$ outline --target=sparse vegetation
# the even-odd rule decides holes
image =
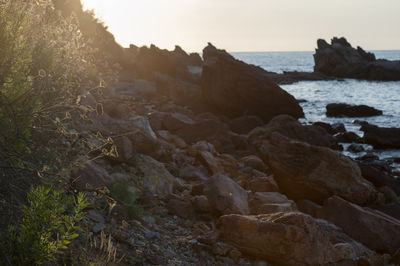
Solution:
[[[118,201],[121,205],[121,209],[124,215],[125,215],[132,219],[137,219],[146,213],[143,206],[138,203],[137,200],[140,196],[140,191],[136,190],[132,187],[123,182],[116,182],[110,187],[111,196]]]
[[[24,216],[21,223],[18,227],[10,226],[8,230],[8,234],[1,237],[1,247],[5,254],[6,261],[12,264],[17,265],[41,264],[55,259],[55,255],[61,253],[61,250],[66,249],[73,239],[78,238],[78,232],[82,230],[77,224],[81,219],[84,213],[81,211],[87,206],[83,194],[78,194],[76,198],[64,196],[61,192],[53,190],[50,188],[45,189],[42,185],[32,189],[28,196],[28,205],[24,207]]]
[[[94,97],[100,100],[103,90],[115,77],[102,50],[94,46],[90,29],[85,26],[84,34],[77,13],[67,8],[74,4],[66,0],[46,0],[34,1],[12,0],[0,0],[0,162],[0,233],[2,237],[2,250],[0,254],[0,265],[19,265],[48,262],[55,259],[57,254],[67,247],[70,241],[76,237],[76,224],[82,216],[81,210],[86,206],[82,195],[76,196],[73,202],[71,197],[65,196],[69,191],[68,182],[72,168],[82,165],[82,159],[100,155],[104,147],[112,142],[99,135],[82,134],[79,128],[80,122],[91,123],[90,116],[96,113],[96,108],[82,104],[86,96]],[[80,12],[80,18],[85,18],[92,27],[100,27],[105,31],[104,26],[95,19],[90,12]],[[45,189],[40,184],[45,184],[52,189]]]

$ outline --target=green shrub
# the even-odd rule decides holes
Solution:
[[[116,182],[111,186],[110,191],[111,196],[115,199],[122,205],[121,208],[122,213],[132,219],[137,219],[144,215],[145,211],[142,205],[140,205],[137,201],[141,194],[141,192],[135,189],[124,182]]]
[[[24,216],[21,224],[17,228],[10,226],[8,235],[2,238],[2,248],[6,253],[6,261],[12,264],[18,265],[41,264],[55,259],[56,254],[61,253],[61,250],[66,249],[69,243],[78,236],[77,232],[81,230],[77,225],[84,214],[82,210],[87,206],[83,194],[79,194],[76,199],[69,197],[63,196],[61,192],[52,190],[40,186],[32,189],[28,196],[29,205],[24,207]]]

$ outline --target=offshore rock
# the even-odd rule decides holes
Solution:
[[[334,37],[329,45],[325,40],[319,39],[317,42],[318,47],[314,56],[315,65],[314,70],[315,72],[324,74],[330,76],[344,78],[351,78],[373,80],[400,80],[400,60],[396,61],[392,61],[380,59],[376,59],[374,54],[366,52],[360,47],[354,48],[350,45],[345,38],[338,38]]]
[[[326,115],[329,117],[366,117],[382,115],[382,111],[369,106],[363,105],[352,105],[341,103],[331,103],[326,106]]]

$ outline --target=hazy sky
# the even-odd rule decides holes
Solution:
[[[94,9],[98,17],[105,22],[120,44],[126,47],[131,43],[141,46],[153,43],[162,48],[172,49],[176,43],[186,50],[199,52],[206,46],[207,42],[211,42],[218,47],[231,51],[310,51],[314,49],[318,38],[324,38],[329,40],[334,36],[345,36],[353,46],[360,46],[368,50],[393,49],[400,49],[400,0],[81,0],[86,8]]]

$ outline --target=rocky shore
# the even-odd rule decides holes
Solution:
[[[203,51],[204,62],[197,54],[188,55],[179,47],[170,52],[153,46],[140,48],[133,46],[123,52],[127,64],[121,72],[119,81],[104,90],[104,98],[89,92],[81,101],[82,107],[96,109],[101,103],[104,113],[91,113],[92,123],[78,125],[82,132],[97,132],[112,139],[118,158],[105,158],[90,163],[76,173],[72,185],[78,190],[93,193],[92,206],[86,217],[86,221],[94,236],[103,234],[112,236],[123,256],[121,263],[129,265],[394,265],[400,264],[400,231],[399,208],[400,184],[391,168],[372,156],[353,160],[340,153],[341,142],[363,142],[386,146],[377,140],[387,130],[366,126],[364,139],[356,138],[339,126],[320,123],[305,126],[296,120],[305,115],[295,98],[280,88],[271,78],[271,73],[236,60],[226,52],[209,44]],[[127,214],[133,203],[152,211],[141,213],[134,219]],[[118,197],[118,190],[123,187],[124,197]],[[393,137],[394,148],[398,143],[393,132]]]

